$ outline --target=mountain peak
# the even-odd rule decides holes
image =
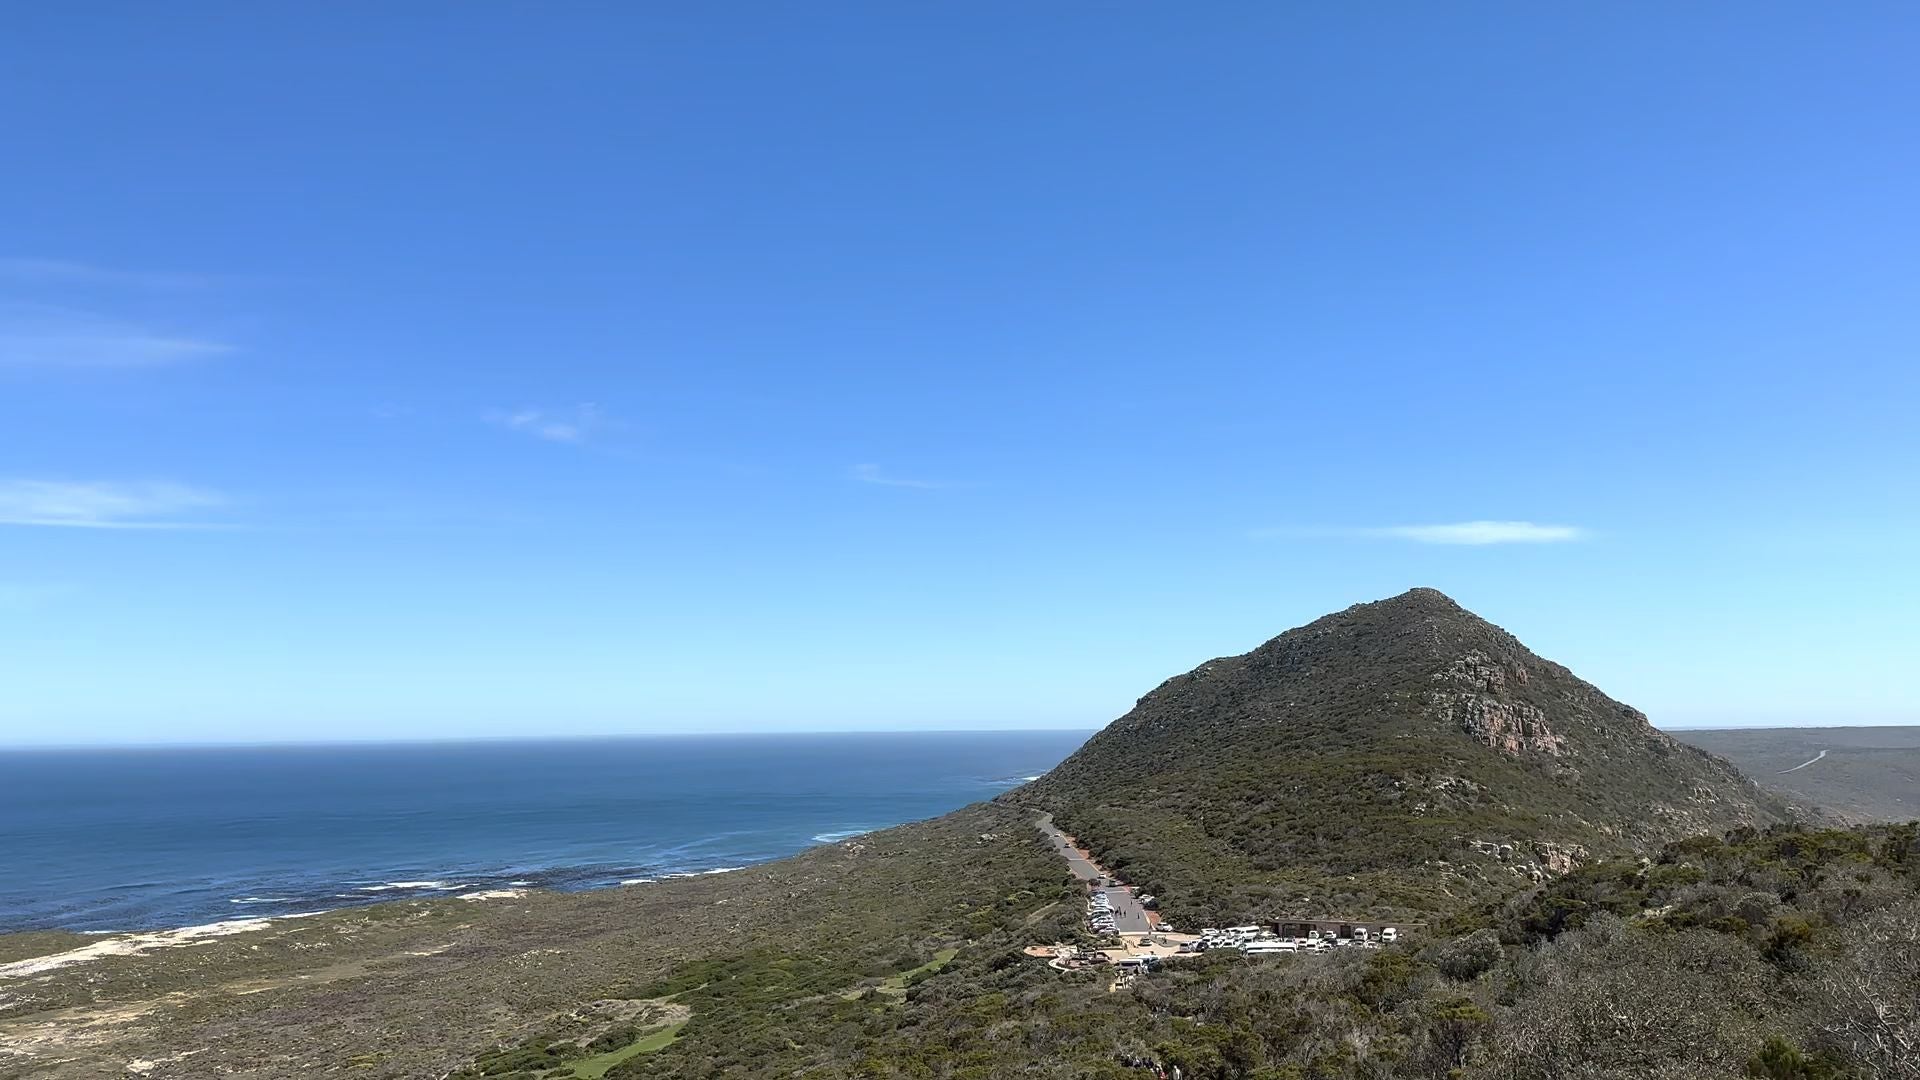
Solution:
[[[1426,667],[1423,677],[1468,655],[1488,655],[1507,665],[1543,663],[1510,634],[1461,605],[1435,588],[1417,587],[1384,599],[1356,604],[1279,635],[1237,660],[1266,668],[1279,663],[1324,662],[1344,669],[1365,662],[1394,672]]]
[[[1400,594],[1373,603],[1379,605],[1423,609],[1466,610],[1449,596],[1437,589],[1425,586],[1416,586]]]
[[[1719,828],[1781,820],[1788,812],[1725,762],[1662,735],[1637,711],[1611,698],[1433,588],[1416,588],[1389,598],[1350,607],[1284,633],[1245,654],[1213,660],[1161,684],[1060,766],[1013,797],[1044,807],[1095,847],[1167,869],[1157,884],[1177,890],[1209,864],[1238,865],[1295,897],[1318,895],[1313,882],[1374,880],[1376,903],[1420,893],[1419,881],[1453,899],[1483,894],[1507,874],[1567,865],[1567,852],[1642,851],[1665,839]],[[1523,861],[1468,869],[1488,846]]]
[[[1488,625],[1485,620],[1438,589],[1422,586],[1379,600],[1357,604],[1325,618],[1330,619],[1359,616],[1378,621],[1399,621],[1421,619],[1465,619]]]

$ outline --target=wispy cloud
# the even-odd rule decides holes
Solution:
[[[0,525],[92,528],[101,529],[182,529],[218,527],[211,523],[192,519],[192,515],[224,505],[226,500],[218,494],[202,489],[172,483],[142,483],[78,482],[0,478]]]
[[[604,419],[597,406],[588,403],[562,410],[529,408],[512,411],[497,410],[484,415],[486,421],[506,429],[548,441],[575,444],[584,443],[603,427]]]
[[[1528,521],[1478,520],[1454,523],[1348,528],[1274,528],[1255,530],[1256,537],[1305,539],[1316,538],[1387,539],[1435,545],[1476,546],[1575,542],[1588,539],[1591,532],[1579,526],[1535,523]]]
[[[170,365],[233,352],[232,345],[205,337],[165,332],[81,311],[36,305],[0,305],[0,368],[140,368]]]
[[[937,482],[901,477],[890,474],[876,464],[867,463],[854,465],[850,473],[851,477],[858,482],[881,486],[922,489],[940,489],[950,485]]]
[[[1371,530],[1374,535],[1429,544],[1481,546],[1497,544],[1570,542],[1586,539],[1587,530],[1575,526],[1515,521],[1479,520],[1459,523],[1395,526]]]
[[[72,260],[40,258],[0,257],[0,279],[43,285],[70,285],[170,289],[196,288],[209,284],[210,278],[200,275],[115,269]]]

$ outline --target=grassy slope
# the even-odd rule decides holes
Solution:
[[[681,1021],[651,1033],[624,1048],[579,1060],[571,1064],[566,1074],[581,1080],[601,1080],[614,1067],[634,1057],[666,1048],[676,1040],[686,1021]]]

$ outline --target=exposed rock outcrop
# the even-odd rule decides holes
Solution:
[[[1436,709],[1483,744],[1514,757],[1531,751],[1557,757],[1569,753],[1566,739],[1552,730],[1542,709],[1525,702],[1508,699],[1508,686],[1524,686],[1531,680],[1524,665],[1516,663],[1499,663],[1476,649],[1459,658],[1433,677],[1450,688],[1431,691],[1427,700]]]

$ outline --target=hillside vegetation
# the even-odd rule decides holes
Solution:
[[[692,963],[639,992],[689,1002],[694,1018],[671,1045],[612,1069],[611,1078],[804,1078],[808,1080],[999,1080],[1006,1077],[1144,1079],[1143,1066],[1179,1067],[1188,1080],[1701,1080],[1755,1076],[1787,1080],[1888,1080],[1920,1074],[1920,848],[1913,826],[1853,830],[1779,826],[1674,842],[1649,859],[1603,860],[1479,910],[1457,913],[1400,947],[1252,961],[1234,952],[1177,960],[1113,993],[1103,972],[1054,972],[1019,950],[1043,928],[1019,914],[1046,912],[1047,872],[974,921],[980,933],[894,998],[879,993],[856,962],[823,961],[813,946],[759,949]],[[849,957],[863,956],[871,939],[858,932],[843,944]]]
[[[1006,801],[1044,808],[1105,860],[1161,898],[1178,922],[1210,922],[1256,914],[1349,917],[1429,913],[1490,899],[1591,856],[1649,849],[1664,840],[1703,831],[1790,820],[1793,810],[1722,761],[1654,730],[1642,714],[1617,702],[1434,590],[1418,589],[1388,600],[1362,604],[1285,633],[1247,654],[1212,661],[1162,684],[1043,779],[1003,796]]]

